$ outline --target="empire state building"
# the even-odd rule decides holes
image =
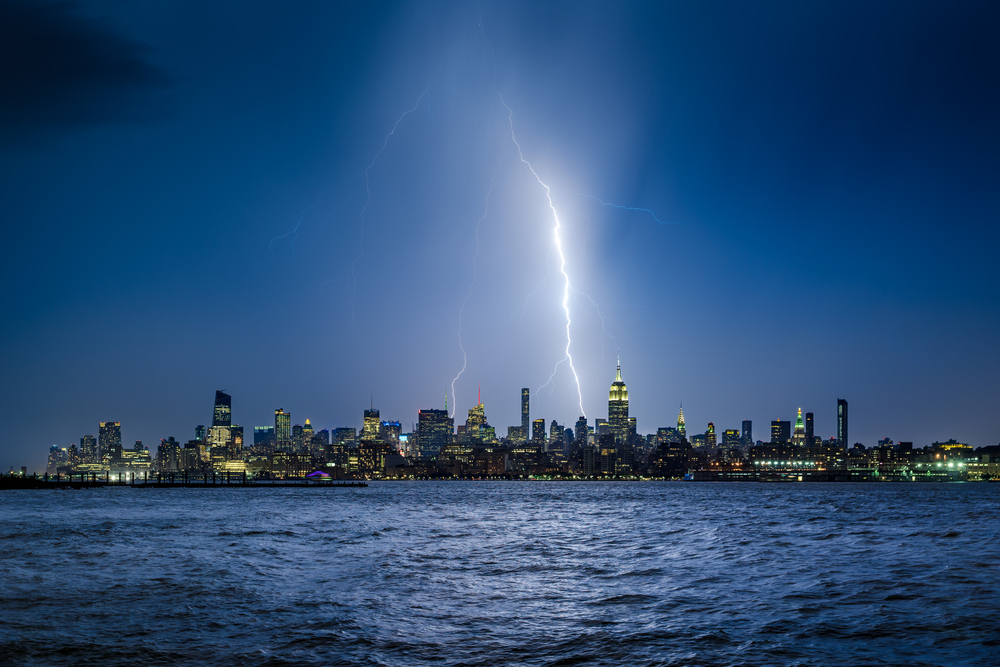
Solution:
[[[622,379],[619,359],[615,381],[612,383],[609,393],[608,423],[611,432],[619,442],[626,442],[630,429],[628,403],[628,392],[625,384]]]

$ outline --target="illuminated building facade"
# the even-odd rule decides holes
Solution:
[[[212,425],[214,427],[229,427],[232,425],[231,418],[231,396],[221,391],[217,390],[215,396],[215,400]]]
[[[281,452],[290,452],[292,443],[291,422],[290,413],[286,413],[281,407],[275,411],[275,424],[274,428],[275,438],[275,450]]]
[[[121,429],[120,422],[99,422],[98,447],[98,460],[102,460],[106,457],[111,456],[114,450],[120,451],[121,447]]]
[[[80,454],[84,463],[96,463],[99,458],[99,452],[97,444],[97,439],[92,435],[86,435],[80,438]]]
[[[682,406],[680,407],[676,430],[682,442],[687,439],[686,434],[686,426]]]
[[[805,416],[805,439],[806,445],[811,447],[815,445],[814,424],[814,414],[811,412],[807,412]]]
[[[801,408],[799,407],[792,437],[792,444],[796,446],[805,446],[806,442],[805,435],[805,430]]]
[[[528,437],[530,426],[530,392],[529,388],[521,388],[521,427],[525,438]]]
[[[741,438],[743,446],[749,447],[753,445],[752,426],[752,420],[742,420],[742,431]]]
[[[625,384],[622,379],[620,365],[620,361],[617,367],[615,380],[612,384],[609,393],[608,422],[610,427],[610,431],[617,441],[624,442],[628,439],[630,428],[628,409],[628,392]]]
[[[542,445],[546,441],[545,424],[545,418],[534,419],[532,423],[532,441]]]
[[[363,427],[361,437],[362,442],[378,440],[381,423],[379,410],[373,408],[364,411],[364,416]]]
[[[421,458],[428,459],[436,459],[442,448],[451,442],[454,426],[454,420],[448,414],[447,410],[428,409],[418,411],[418,428],[417,432],[418,444]]]
[[[788,443],[791,439],[791,424],[789,421],[777,420],[771,421],[771,443],[778,444]]]

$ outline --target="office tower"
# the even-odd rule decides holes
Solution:
[[[837,399],[837,438],[841,447],[846,449],[850,448],[848,429],[848,402],[844,399]]]
[[[205,441],[206,437],[206,427],[203,425],[197,425],[195,428],[195,440]]]
[[[387,443],[397,447],[400,441],[400,438],[402,434],[401,423],[397,421],[381,421],[381,439]]]
[[[367,442],[374,441],[379,439],[379,432],[381,423],[379,410],[372,408],[364,411],[364,416],[363,427],[361,436],[361,440]]]
[[[542,443],[546,440],[545,429],[545,418],[534,419],[532,423],[532,441]]]
[[[338,427],[333,430],[332,437],[332,441],[335,443],[343,443],[349,446],[353,447],[357,437],[357,430],[353,427]]]
[[[723,436],[722,444],[725,449],[731,449],[740,447],[741,441],[740,432],[734,429],[728,429],[724,431]]]
[[[485,436],[485,429],[488,425],[485,415],[485,408],[480,398],[478,404],[472,408],[468,410],[468,415],[464,431],[464,437],[467,442],[482,442]]]
[[[521,388],[521,425],[525,438],[527,438],[530,431],[530,414],[529,410],[530,392],[529,388]]]
[[[447,410],[428,409],[418,411],[418,440],[421,458],[436,458],[443,447],[450,444],[452,438],[454,422],[453,418],[449,417]]]
[[[796,446],[803,446],[806,444],[805,439],[805,430],[801,408],[798,408],[798,411],[795,423],[792,439],[792,443]]]
[[[160,471],[178,471],[182,469],[182,446],[172,437],[161,440],[157,450],[157,469]]]
[[[616,371],[616,378],[609,391],[608,423],[615,438],[621,442],[627,441],[629,433],[628,394],[626,386],[621,377],[620,359]]]
[[[752,420],[742,420],[742,435],[741,437],[743,445],[748,447],[753,445],[752,430]]]
[[[221,391],[217,390],[215,396],[215,401],[212,425],[214,427],[231,427],[231,396]]]
[[[111,455],[114,448],[121,449],[121,433],[120,422],[99,422],[98,447],[98,460]]]
[[[709,422],[705,434],[705,446],[712,448],[715,448],[717,445],[717,439],[714,424],[713,422]]]
[[[86,435],[80,438],[80,453],[84,463],[93,463],[98,461],[98,450],[96,438],[92,435]]]
[[[555,420],[552,420],[549,429],[549,451],[562,451],[563,447],[564,431],[563,427]]]
[[[778,444],[790,442],[791,437],[791,421],[775,420],[771,422],[771,443]]]
[[[312,439],[314,435],[314,429],[309,419],[306,419],[301,431],[301,447],[300,452],[305,452],[309,450],[312,444]]]
[[[273,443],[275,435],[275,428],[272,426],[255,426],[254,429],[253,443],[255,447],[262,446]]]
[[[285,452],[290,452],[292,441],[290,413],[286,413],[280,408],[275,411],[275,424],[274,428],[275,438],[275,447],[276,451]]]
[[[677,424],[677,432],[682,442],[686,440],[686,427],[683,413],[683,409],[681,405],[679,413]]]
[[[583,446],[587,444],[588,425],[586,416],[580,416],[575,426],[575,440],[581,442]]]
[[[807,412],[805,416],[805,439],[806,445],[810,447],[814,446],[814,414],[811,412]]]

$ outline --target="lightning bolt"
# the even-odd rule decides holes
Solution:
[[[328,193],[348,181],[352,181],[362,174],[358,173],[339,182],[327,188],[319,195],[314,203],[301,211],[296,224],[294,228],[284,234],[275,237],[269,242],[268,249],[273,253],[272,248],[275,241],[292,236],[290,244],[293,258],[295,253],[295,243],[299,229],[306,213],[317,207]],[[328,217],[353,198],[353,184],[352,182],[351,196],[336,206],[327,216]]]
[[[414,106],[410,109],[401,113],[384,139],[383,145],[375,155],[370,163],[364,170],[366,199],[365,203],[360,213],[361,227],[359,252],[354,259],[351,266],[352,287],[351,310],[351,322],[353,331],[355,323],[355,308],[357,279],[356,274],[356,267],[358,262],[364,254],[364,246],[366,222],[365,214],[371,198],[369,172],[374,166],[380,155],[384,152],[389,140],[394,134],[403,118],[417,110],[421,101],[427,94],[432,82],[428,84],[415,102]]]
[[[525,159],[521,147],[516,139],[512,120],[513,111],[506,103],[502,95],[496,86],[496,77],[497,63],[495,53],[492,44],[486,35],[481,15],[479,25],[484,39],[489,46],[494,62],[494,77],[493,90],[508,113],[508,122],[512,141],[516,147],[520,161],[526,165],[539,184],[544,188],[549,206],[554,220],[553,235],[554,245],[559,257],[559,268],[563,278],[563,292],[561,304],[565,315],[565,326],[566,338],[565,355],[555,366],[552,374],[549,379],[539,390],[550,383],[555,376],[559,367],[563,362],[567,362],[575,381],[581,415],[586,415],[582,400],[582,390],[579,378],[573,362],[571,351],[571,327],[572,321],[569,307],[570,285],[570,279],[566,267],[566,261],[560,231],[562,226],[556,209],[552,200],[551,189],[539,176],[530,163]]]
[[[477,222],[475,229],[475,236],[476,244],[473,259],[473,277],[461,306],[459,316],[458,339],[463,358],[463,364],[462,368],[451,382],[452,412],[450,416],[454,417],[457,407],[455,396],[455,384],[467,367],[467,354],[463,345],[462,332],[464,309],[478,277],[477,261],[480,248],[479,233],[481,225],[488,215],[489,207],[489,200],[496,178],[499,173],[502,162],[502,154],[496,169],[491,178],[489,187],[485,198],[483,214]]]
[[[644,212],[649,214],[657,223],[662,224],[683,224],[676,221],[666,221],[660,220],[652,210],[646,208],[626,206],[604,201],[597,197],[590,195],[573,191],[568,191],[569,193],[594,200],[598,202],[603,206],[624,210]]]

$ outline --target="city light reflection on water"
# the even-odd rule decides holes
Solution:
[[[0,652],[7,664],[143,663],[256,664],[662,664],[994,664],[1000,640],[995,584],[998,567],[1000,484],[853,484],[402,482],[373,484],[365,489],[108,489],[84,491],[11,491],[0,495]]]

